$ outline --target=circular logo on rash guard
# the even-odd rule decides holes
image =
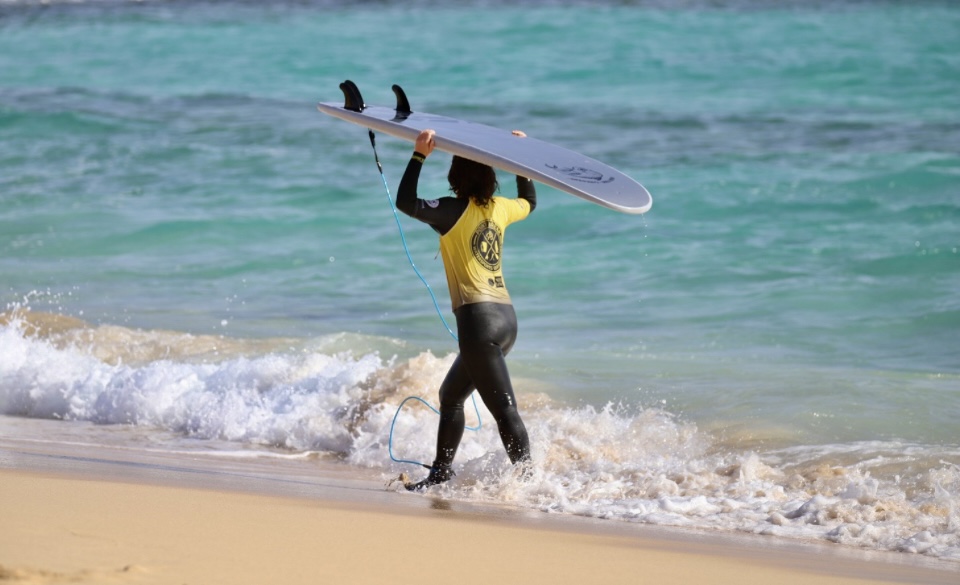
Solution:
[[[477,227],[472,237],[471,244],[473,254],[477,261],[485,268],[490,271],[496,272],[500,269],[501,259],[502,232],[497,224],[490,220],[484,220]]]

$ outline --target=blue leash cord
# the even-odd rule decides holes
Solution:
[[[428,291],[438,315],[444,326],[453,339],[458,342],[457,337],[445,320],[434,293],[430,285],[415,264],[410,253],[400,221],[397,209],[393,201],[376,149],[374,132],[368,128],[369,137],[374,153],[376,162],[385,190],[388,201],[391,207],[406,255],[411,266]],[[409,396],[401,402],[392,420],[388,442],[388,452],[390,457],[394,462],[418,465],[431,470],[431,466],[418,461],[401,459],[396,458],[393,453],[393,438],[395,424],[402,408],[409,400],[418,400],[439,416],[440,412],[426,401],[416,396]],[[477,416],[478,423],[476,427],[465,426],[465,430],[478,431],[482,428],[482,422],[474,393],[471,397]]]
[[[392,210],[406,255],[411,266],[421,281],[425,286],[429,293],[436,311],[447,331],[457,343],[459,339],[449,326],[443,315],[433,291],[430,285],[415,264],[408,248],[404,233],[402,229],[398,214],[398,211],[394,203],[376,150],[375,141],[375,136],[372,130],[368,130],[371,143],[374,153],[376,162],[385,190],[387,198]]]
[[[409,396],[402,401],[397,410],[392,420],[388,444],[388,450],[391,460],[398,463],[404,463],[418,465],[431,470],[432,466],[418,461],[402,459],[396,458],[393,453],[393,441],[394,429],[396,422],[401,410],[406,403],[411,400],[415,400],[421,402],[439,416],[440,412],[425,400],[416,396]],[[477,414],[478,422],[476,427],[465,426],[465,430],[479,431],[482,425],[482,421],[480,419],[480,415],[474,393],[471,396]]]

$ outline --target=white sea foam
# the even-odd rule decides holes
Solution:
[[[747,532],[914,553],[960,561],[960,465],[956,448],[889,442],[795,446],[763,452],[743,451],[719,443],[712,435],[666,411],[610,405],[604,408],[566,406],[523,389],[533,385],[515,380],[535,459],[532,477],[521,479],[508,462],[488,412],[480,405],[482,429],[466,435],[456,460],[457,479],[434,489],[448,497],[505,503],[546,511],[653,524]],[[378,354],[322,353],[314,342],[291,348],[289,339],[275,343],[234,341],[116,328],[93,328],[73,323],[34,336],[23,321],[0,327],[0,414],[131,426],[236,445],[224,454],[232,457],[245,446],[271,446],[293,454],[326,453],[353,465],[384,470],[384,479],[403,471],[418,474],[411,466],[390,462],[387,440],[399,401],[412,394],[431,400],[452,358],[423,353],[409,360],[383,359]],[[412,401],[396,417],[393,448],[397,458],[431,461],[435,439],[436,414]],[[222,348],[215,354],[205,350],[212,343]]]

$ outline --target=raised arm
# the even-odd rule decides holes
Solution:
[[[516,178],[518,198],[525,199],[529,204],[531,213],[536,207],[536,192],[534,182],[530,179],[518,175]]]
[[[414,152],[408,164],[397,191],[397,209],[418,220],[429,225],[436,231],[442,235],[448,232],[457,222],[468,204],[468,200],[461,200],[451,197],[444,197],[437,200],[423,200],[418,197],[417,188],[420,173],[425,159],[434,150],[434,130],[424,130],[417,138]]]
[[[419,134],[415,144],[414,151],[399,185],[397,193],[396,205],[399,210],[412,217],[416,217],[418,204],[417,186],[421,169],[425,160],[432,152],[435,146],[434,139],[435,132],[431,130],[424,130]]]
[[[530,205],[530,213],[536,208],[536,193],[533,181],[527,178],[517,175],[516,179],[517,183],[517,187],[518,197],[527,201]],[[525,138],[526,134],[520,130],[512,130],[513,135],[521,138]]]

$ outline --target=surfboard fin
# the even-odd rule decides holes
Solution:
[[[397,104],[396,106],[397,118],[404,119],[412,113],[408,99],[403,89],[399,85],[395,84],[391,86],[393,91],[396,96]]]
[[[366,106],[356,84],[350,80],[346,80],[339,86],[344,95],[345,101],[343,108],[345,109],[361,113]]]

